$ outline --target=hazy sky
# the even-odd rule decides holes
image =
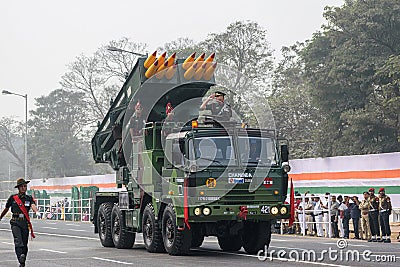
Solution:
[[[112,1],[98,0],[58,0],[20,0],[18,1],[2,1],[0,11],[0,90],[6,89],[21,94],[28,93],[29,109],[34,109],[34,98],[48,93],[53,90],[59,88],[60,77],[67,71],[66,65],[72,62],[79,54],[91,55],[100,46],[123,37],[128,37],[133,41],[148,43],[150,51],[163,44],[181,37],[188,37],[197,41],[204,39],[210,33],[223,32],[230,23],[239,20],[249,20],[257,22],[268,31],[268,39],[277,56],[281,47],[311,38],[312,34],[319,29],[324,22],[322,15],[325,6],[341,6],[344,0],[262,0],[256,1],[218,0],[187,1],[189,0],[150,1],[116,0]],[[6,116],[14,116],[18,119],[24,119],[24,99],[16,96],[0,95],[0,118]]]

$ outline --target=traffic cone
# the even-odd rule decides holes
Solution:
[[[206,69],[205,74],[204,72],[203,78],[206,80],[210,80],[213,75],[217,65],[217,63],[216,61],[213,65]]]
[[[192,79],[197,69],[197,67],[200,65],[197,63],[193,63],[193,64],[189,69],[185,71],[184,76],[185,79],[188,80]]]
[[[153,54],[149,55],[147,59],[145,60],[144,64],[144,68],[147,69],[155,62],[156,58],[157,51],[156,50]]]
[[[147,70],[145,73],[145,77],[148,78],[149,78],[155,74],[157,70],[158,66],[158,60],[156,60]]]
[[[165,78],[169,80],[173,78],[172,77],[175,75],[177,68],[177,64],[174,64],[174,65],[168,68],[165,73]]]
[[[195,54],[196,54],[195,52],[193,53],[186,59],[185,60],[182,65],[182,68],[185,70],[189,69],[192,65],[192,64],[195,59]]]

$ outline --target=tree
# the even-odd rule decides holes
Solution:
[[[91,56],[82,55],[76,58],[76,61],[68,65],[69,71],[61,79],[61,85],[63,89],[84,93],[83,96],[89,107],[87,115],[92,122],[101,121],[104,117],[108,109],[110,102],[120,89],[127,76],[131,71],[134,65],[136,58],[133,54],[127,53],[115,52],[107,50],[107,46],[112,46],[134,52],[142,53],[146,46],[145,44],[132,42],[125,37],[118,41],[112,41],[107,45],[101,47]]]
[[[87,104],[84,98],[84,93],[78,92],[72,92],[60,89],[52,91],[48,96],[36,97],[36,110],[31,111],[31,118],[30,123],[31,127],[30,154],[31,158],[30,162],[32,166],[46,176],[57,177],[71,176],[89,174],[93,171],[89,162],[90,146],[81,139],[85,132],[85,127],[90,120],[86,117],[85,110]]]
[[[24,128],[24,124],[15,120],[11,118],[0,118],[0,151],[7,151],[12,157],[16,162],[16,163],[23,171],[24,167],[24,158],[22,153],[23,147],[21,150],[18,146],[18,142],[22,143]]]
[[[322,119],[318,109],[313,105],[310,93],[310,86],[306,81],[304,74],[304,65],[298,53],[303,49],[304,45],[299,43],[289,47],[283,47],[282,52],[283,58],[276,67],[274,74],[274,81],[273,92],[268,100],[271,107],[278,132],[290,141],[291,152],[290,153],[292,158],[303,158],[315,156],[318,144],[315,138],[316,131]]]
[[[381,70],[386,66],[390,57],[400,55],[400,3],[395,0],[349,0],[341,7],[327,7],[324,15],[328,22],[321,32],[315,34],[302,52],[308,82],[313,85],[311,93],[313,99],[325,119],[321,122],[319,140],[325,144],[320,146],[319,155],[324,156],[367,153],[392,152],[399,149],[399,144],[389,115],[376,100],[383,97],[382,90],[386,86],[377,83],[377,73],[385,74]],[[378,81],[384,81],[381,74]]]
[[[231,88],[235,90],[234,94],[228,93],[228,99],[232,107],[244,121],[255,121],[254,115],[251,110],[251,105],[257,103],[253,109],[262,109],[262,113],[267,111],[262,108],[269,93],[269,81],[272,74],[273,65],[272,62],[272,50],[267,40],[267,32],[261,26],[254,22],[248,22],[238,21],[230,24],[224,32],[211,34],[199,45],[210,53],[215,52],[218,63],[226,65],[233,69],[233,71],[222,69],[217,70],[219,80],[217,81],[221,86]],[[248,105],[243,105],[245,101]]]
[[[170,55],[174,53],[175,51],[177,54],[177,58],[186,58],[190,56],[193,52],[200,52],[202,49],[198,43],[197,43],[193,40],[186,37],[182,37],[170,42],[165,43],[163,47],[159,47],[158,50],[165,51],[167,51]]]

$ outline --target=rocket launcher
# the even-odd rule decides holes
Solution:
[[[197,70],[202,68],[208,58],[202,61],[198,59],[198,64],[194,67],[195,56],[194,52],[188,59],[176,59],[176,53],[166,59],[166,54],[164,57],[164,68],[158,72],[160,68],[160,62],[156,57],[156,51],[148,57],[139,57],[132,70],[119,92],[112,103],[105,117],[101,123],[98,123],[98,128],[91,142],[93,155],[95,162],[107,162],[116,170],[126,165],[124,157],[121,153],[122,144],[128,139],[129,133],[129,129],[122,129],[129,121],[134,112],[134,107],[137,102],[140,102],[143,108],[142,114],[145,114],[143,118],[147,123],[161,123],[166,117],[166,106],[170,101],[173,107],[191,99],[205,96],[210,87],[216,83],[213,75],[216,66],[214,62],[211,66],[206,65],[204,72],[201,78],[199,73],[195,78]],[[193,105],[192,110],[186,111],[191,114],[198,114],[199,107]],[[186,71],[183,67],[184,62],[191,64]],[[164,73],[160,79],[156,77],[158,73]],[[188,80],[184,77],[187,70],[190,70],[187,75]]]

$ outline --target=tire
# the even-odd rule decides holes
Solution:
[[[240,235],[229,235],[225,236],[219,236],[218,239],[218,243],[220,247],[223,251],[231,251],[231,252],[240,250],[242,246],[242,240]]]
[[[113,204],[109,202],[105,202],[107,203],[102,203],[99,208],[97,218],[97,225],[99,232],[99,236],[101,243],[104,247],[114,247],[113,238],[112,240],[111,220],[112,206]]]
[[[261,250],[265,251],[265,248],[268,248],[271,240],[271,224],[268,220],[268,222],[245,222],[244,229],[242,236],[243,242],[243,246],[245,250],[248,254],[257,254]]]
[[[153,205],[150,203],[148,203],[145,208],[143,212],[142,220],[142,224],[143,238],[146,249],[148,252],[155,253],[165,252],[165,250],[161,230],[161,225],[160,221],[155,219],[155,213]]]
[[[172,205],[170,203],[165,209],[163,214],[162,223],[162,234],[164,246],[166,251],[171,255],[185,255],[189,252],[191,244],[191,231],[185,227],[185,230],[178,230],[176,223],[176,215]]]
[[[201,232],[200,230],[192,230],[192,237],[191,244],[191,248],[196,248],[201,246],[204,240],[204,236]]]
[[[135,241],[135,233],[129,232],[127,230],[124,221],[125,219],[122,213],[117,204],[115,204],[112,210],[111,218],[112,226],[112,239],[114,244],[116,248],[121,249],[132,248],[133,245]]]

